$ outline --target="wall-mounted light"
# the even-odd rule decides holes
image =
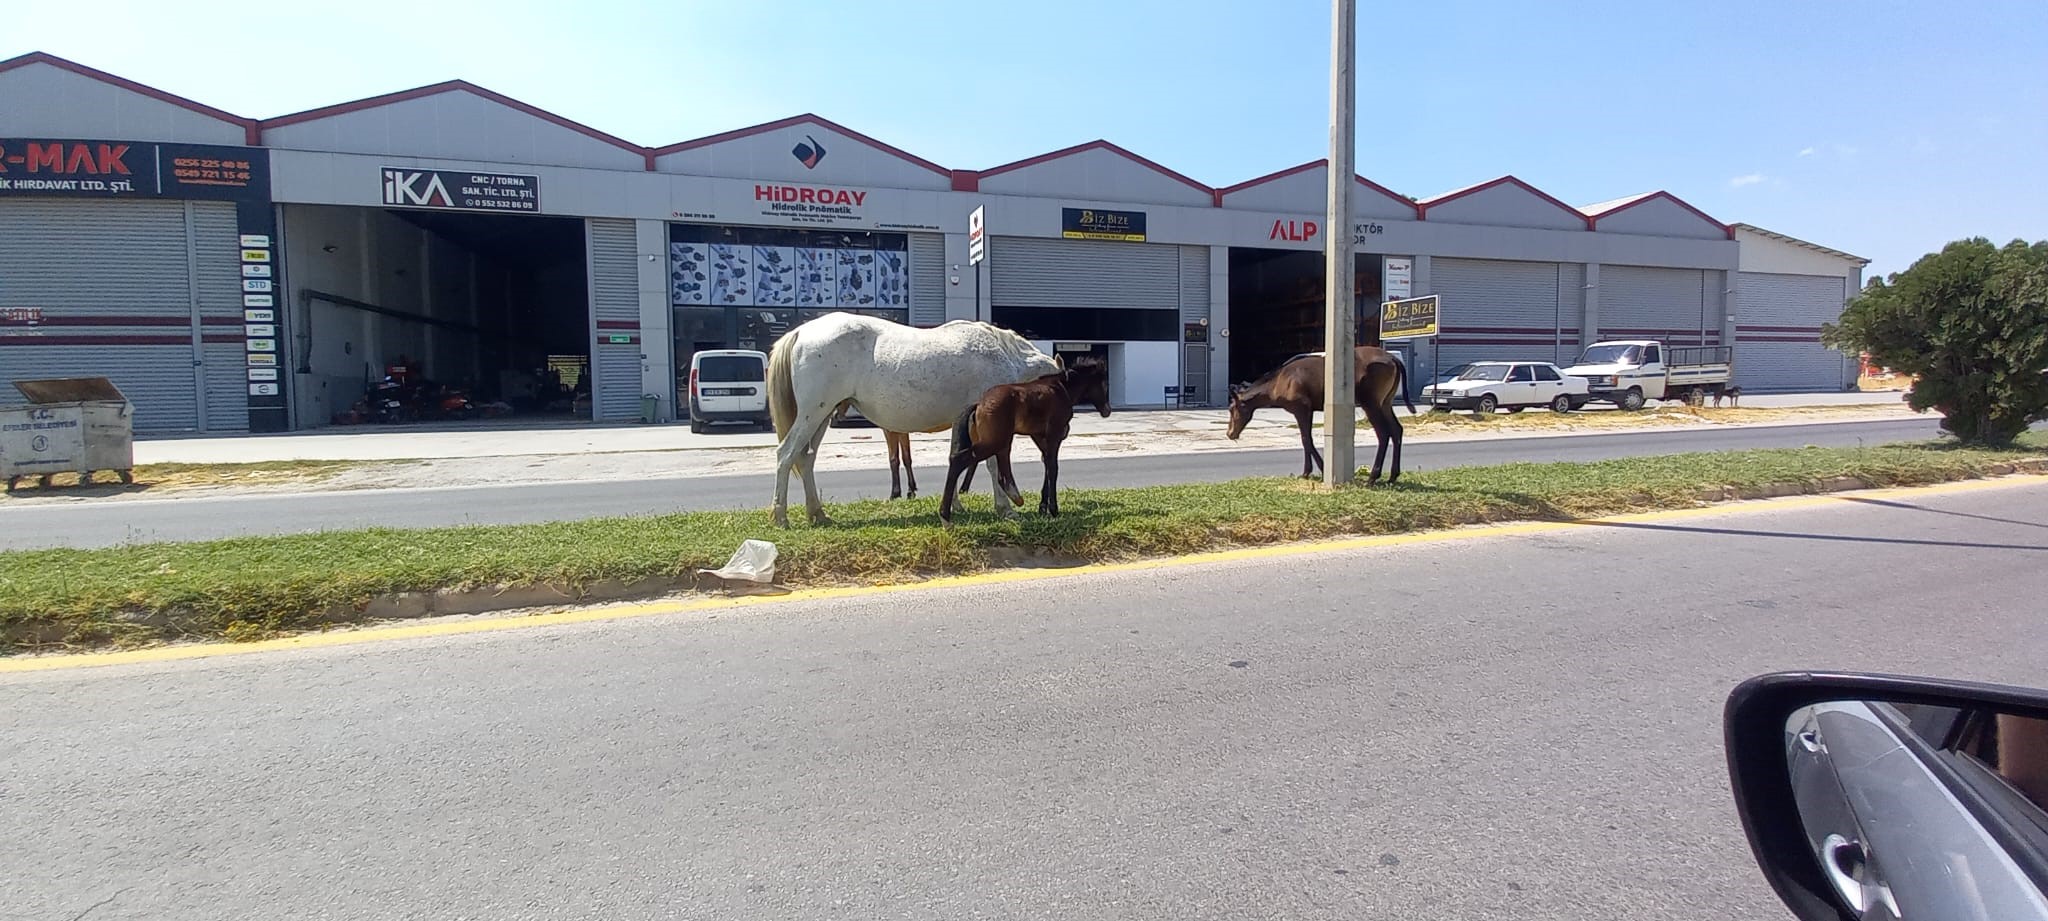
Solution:
[[[332,254],[338,251],[338,247],[334,244],[328,243],[321,248],[324,253]]]

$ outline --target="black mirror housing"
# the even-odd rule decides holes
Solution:
[[[2048,692],[2009,686],[1878,674],[1787,672],[1763,675],[1745,681],[1733,690],[1724,707],[1724,739],[1733,795],[1755,860],[1775,891],[1796,916],[1807,921],[1858,921],[1865,913],[1849,904],[1840,884],[1818,858],[1804,818],[1788,758],[1788,720],[1805,709],[1845,703],[1929,707],[2048,721]],[[1930,777],[1943,778],[1955,804],[1956,821],[1982,830],[1987,845],[2000,851],[2030,881],[2034,896],[2048,888],[2048,852],[2041,829],[2013,818],[2017,811],[2009,802],[1997,803],[1941,772],[1949,770],[1940,760],[1924,760]]]

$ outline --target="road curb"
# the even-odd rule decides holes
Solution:
[[[510,584],[379,595],[360,605],[335,605],[316,619],[333,626],[371,621],[406,620],[440,616],[491,613],[525,609],[649,600],[682,592],[747,594],[690,574],[667,577],[653,577],[630,582],[607,579],[580,586],[561,583]],[[1749,487],[1713,487],[1701,490],[1696,499],[1702,505],[1934,484],[1873,484],[1856,477],[1837,477],[1813,482],[1786,481]],[[1046,568],[1066,563],[1041,548],[999,547],[989,549],[990,570]],[[1980,476],[1940,482],[1992,479],[2020,474],[2048,474],[2048,459],[2030,459],[1992,465]],[[1465,524],[1507,524],[1513,522],[1473,520]]]

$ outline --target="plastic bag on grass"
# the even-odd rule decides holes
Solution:
[[[756,593],[787,593],[787,588],[775,584],[775,563],[777,556],[777,546],[772,542],[749,539],[744,541],[725,566],[715,570],[697,570],[699,588],[713,587],[735,592]]]

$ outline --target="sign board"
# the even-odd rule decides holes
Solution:
[[[0,195],[31,195],[76,198],[162,198],[268,202],[270,198],[269,151],[259,148],[204,145],[45,138],[0,138]]]
[[[1106,240],[1130,242],[1144,242],[1146,238],[1146,212],[1064,208],[1062,212],[1062,237],[1068,239]]]
[[[450,170],[422,170],[386,167],[382,171],[382,202],[387,205],[444,210],[536,213],[540,211],[538,176]]]
[[[605,340],[606,344],[631,344],[634,337],[630,334],[621,334],[613,333],[606,335]]]
[[[1439,298],[1436,294],[1422,297],[1388,301],[1383,304],[1380,320],[1380,337],[1383,342],[1404,339],[1433,337],[1439,334]]]
[[[978,265],[986,255],[985,218],[985,206],[977,206],[968,216],[968,249],[970,265]]]
[[[1383,259],[1383,299],[1390,301],[1408,299],[1412,294],[1412,277],[1413,259],[1408,257],[1394,257],[1390,256]]]

